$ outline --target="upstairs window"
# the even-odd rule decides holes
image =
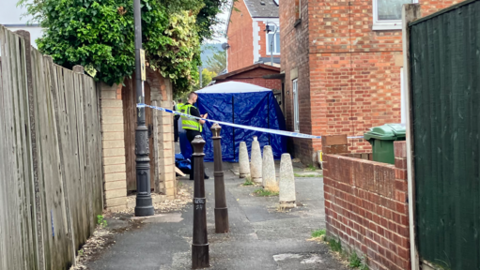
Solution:
[[[280,54],[280,34],[278,30],[277,29],[276,33],[272,32],[268,33],[267,36],[267,42],[266,47],[267,54],[271,54],[272,42],[273,40],[273,54]]]
[[[373,30],[394,30],[401,29],[402,27],[401,19],[402,15],[402,5],[407,4],[418,3],[418,0],[373,0]]]

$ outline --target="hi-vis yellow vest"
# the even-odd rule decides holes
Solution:
[[[176,103],[175,109],[176,111],[181,112],[182,108],[184,105],[184,103],[178,103],[177,105]]]
[[[181,117],[182,119],[182,128],[188,130],[194,130],[202,132],[202,125],[195,119],[186,117],[182,115]],[[188,103],[187,103],[181,108],[181,112],[186,114],[191,115],[190,110],[192,107],[197,108],[192,105]]]

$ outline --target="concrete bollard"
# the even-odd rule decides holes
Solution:
[[[262,183],[262,157],[259,143],[257,139],[257,136],[254,136],[252,141],[251,158],[250,169],[251,173],[252,181],[256,183]]]
[[[280,170],[279,193],[279,199],[280,207],[289,208],[296,207],[296,198],[295,185],[295,181],[292,163],[291,159],[290,154],[282,154],[281,159]]]
[[[249,160],[248,151],[246,145],[246,144],[243,140],[240,144],[239,155],[239,177],[241,178],[250,177],[250,171]]]
[[[263,149],[262,173],[262,184],[264,188],[265,189],[274,192],[278,192],[279,188],[278,183],[276,179],[275,166],[272,149],[270,145],[265,145]]]

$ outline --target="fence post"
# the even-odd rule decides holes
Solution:
[[[41,195],[35,190],[39,190],[38,171],[37,165],[38,163],[36,130],[34,96],[33,76],[31,50],[31,36],[29,32],[24,30],[19,30],[14,32],[16,34],[22,37],[25,41],[25,52],[26,78],[28,95],[29,113],[29,121],[31,148],[31,161],[33,165],[33,184],[29,183],[29,188],[33,195],[32,209],[34,217],[36,223],[33,227],[36,255],[37,256],[36,261],[39,270],[45,269],[44,259],[45,261],[44,242],[42,232],[42,212],[40,207],[41,201]],[[71,261],[75,261],[75,256],[73,256]]]
[[[193,230],[192,253],[192,268],[195,269],[209,267],[209,247],[207,235],[206,216],[206,204],[204,178],[204,155],[203,149],[205,142],[200,135],[197,135],[192,142],[193,147],[194,169],[194,219]]]
[[[227,208],[225,192],[224,178],[224,174],[222,166],[222,159],[221,138],[220,134],[221,128],[216,122],[211,128],[214,150],[214,168],[215,202],[215,228],[216,233],[226,233],[229,231],[228,208]]]
[[[405,82],[403,90],[406,102],[406,134],[407,156],[407,169],[408,197],[409,201],[408,206],[410,249],[411,270],[415,270],[420,269],[418,252],[416,246],[415,223],[415,185],[413,151],[414,142],[413,141],[413,125],[412,104],[411,81],[410,74],[411,70],[410,61],[410,30],[408,24],[411,22],[416,20],[421,17],[420,5],[416,4],[407,4],[402,6],[402,28],[403,72],[403,77]]]

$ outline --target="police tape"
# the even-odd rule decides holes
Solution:
[[[206,119],[194,116],[169,109],[161,107],[153,106],[145,104],[139,103],[136,108],[145,108],[145,107],[165,112],[182,116],[189,118],[206,121],[236,128],[240,128],[250,130],[266,133],[274,134],[278,135],[298,138],[313,139],[320,139],[323,137],[319,136],[287,131],[279,130],[264,128],[242,125],[226,122],[210,119]],[[355,136],[353,137],[346,137],[349,139],[360,139],[364,136]]]

